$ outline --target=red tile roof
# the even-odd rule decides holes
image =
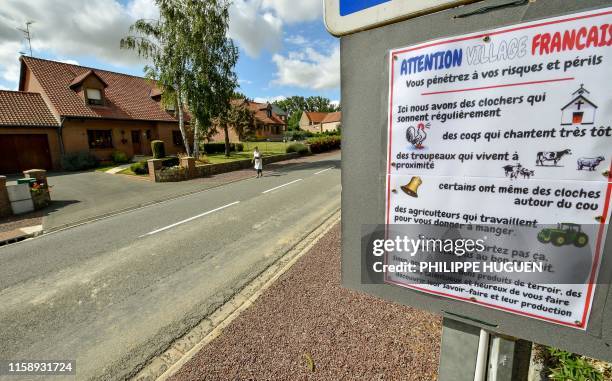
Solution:
[[[327,115],[327,113],[323,112],[305,112],[309,120],[313,123],[321,123],[323,120]]]
[[[92,70],[89,70],[79,75],[73,79],[73,80],[68,87],[73,88],[78,85],[79,85],[88,77],[92,75],[98,78],[104,85],[104,88],[108,86],[105,81],[101,78]]]
[[[341,120],[341,112],[330,112],[332,113],[327,113],[327,114],[321,123],[325,123],[340,122]]]
[[[0,90],[0,126],[44,127],[57,127],[60,125],[47,106],[40,94],[36,93]]]
[[[23,74],[23,64],[31,71],[40,84],[55,110],[62,116],[94,118],[126,119],[177,122],[174,116],[163,109],[158,102],[151,98],[151,92],[156,86],[145,78],[53,61],[29,57],[21,57]],[[82,96],[69,87],[75,80],[82,79],[93,73],[108,85],[104,90],[105,106],[93,106],[86,104]]]
[[[262,124],[283,125],[287,124],[280,118],[280,116],[273,111],[271,111],[271,115],[272,116],[268,117],[267,112],[268,104],[264,103],[260,103],[247,100],[240,99],[236,99],[231,102],[246,102],[248,107],[254,114],[255,119]]]

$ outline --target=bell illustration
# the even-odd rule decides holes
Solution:
[[[400,187],[404,192],[410,196],[417,198],[418,197],[418,193],[417,192],[419,187],[422,183],[422,179],[421,178],[417,176],[413,176],[407,185],[402,186]]]

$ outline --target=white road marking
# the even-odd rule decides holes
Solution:
[[[239,203],[241,201],[236,201],[231,203],[217,208],[200,214],[186,219],[164,227],[150,232],[142,235],[139,238],[146,236],[155,234],[177,226],[191,221],[204,216],[226,208],[234,205]]]
[[[304,180],[300,178],[300,179],[295,180],[285,184],[272,188],[262,192],[262,194],[264,194],[286,186],[297,182],[302,180]]]
[[[316,175],[317,175],[321,173],[325,172],[334,168],[336,167],[332,167],[325,169],[317,172],[313,174]]]

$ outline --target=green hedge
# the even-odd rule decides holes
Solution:
[[[305,155],[310,153],[309,147],[305,145],[300,143],[294,143],[289,145],[286,149],[286,153],[291,153],[295,152],[301,155]]]
[[[135,174],[144,175],[149,173],[147,161],[141,161],[139,162],[133,163],[130,167],[131,171],[135,173]]]
[[[340,148],[341,144],[341,137],[332,135],[330,136],[322,136],[310,138],[307,141],[310,147],[310,151],[313,153],[319,153],[328,151]]]
[[[113,163],[117,164],[121,164],[128,163],[129,161],[129,159],[126,153],[122,151],[114,151],[112,154],[112,159]]]
[[[164,158],[165,156],[165,146],[163,141],[159,140],[154,140],[152,141],[151,142],[151,147],[153,155],[153,158],[157,159]]]
[[[162,160],[162,166],[165,167],[169,167],[178,166],[180,163],[180,159],[177,157],[167,157]]]
[[[201,149],[207,154],[225,153],[225,143],[221,142],[213,142],[211,143],[205,143],[201,145]],[[241,143],[230,143],[230,152],[242,152],[244,149],[244,145]]]
[[[94,168],[98,166],[98,159],[88,151],[83,151],[75,153],[70,153],[63,155],[61,161],[63,169],[69,171],[74,171],[90,169]]]

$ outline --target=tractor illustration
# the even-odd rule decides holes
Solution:
[[[551,243],[555,246],[560,246],[572,244],[577,247],[584,247],[588,242],[588,237],[585,233],[581,231],[581,227],[579,224],[569,223],[559,223],[556,228],[546,228],[541,230],[538,234],[537,238],[540,243]]]

